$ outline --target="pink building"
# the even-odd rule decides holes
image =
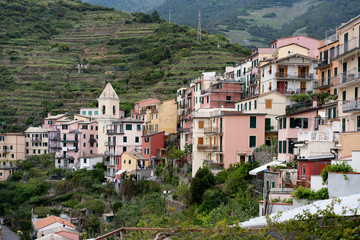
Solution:
[[[60,114],[53,116],[49,113],[48,112],[48,117],[44,119],[44,125],[43,123],[42,128],[50,129],[55,128],[56,123],[68,120],[68,117],[67,119],[66,114]]]
[[[56,167],[63,168],[80,168],[80,157],[91,154],[97,154],[97,149],[98,147],[97,142],[98,122],[86,122],[70,121],[59,124],[59,128],[60,142],[61,142],[59,151],[56,152]]]
[[[121,154],[124,152],[141,152],[142,142],[141,138],[143,131],[143,121],[138,120],[131,118],[126,118],[121,120],[113,122],[112,124],[107,127],[107,140],[105,143],[106,149],[106,153],[105,166],[107,166],[107,171],[106,176],[111,178],[115,177],[116,172],[121,169]]]
[[[134,109],[132,109],[130,113],[131,117],[131,118],[138,119],[138,118],[139,115],[143,115],[146,113],[146,109],[151,109],[152,106],[156,105],[161,103],[162,102],[158,99],[154,98],[149,98],[135,103],[134,105]],[[140,120],[145,120],[143,119],[139,119]]]
[[[307,48],[309,49],[309,54],[308,56],[313,58],[317,58],[318,52],[318,48],[320,47],[320,43],[321,41],[316,39],[305,36],[292,36],[290,37],[277,39],[270,43],[271,48],[279,48],[294,43]]]
[[[317,101],[314,102],[295,104],[288,106],[286,110],[287,114],[277,118],[279,122],[278,139],[278,160],[283,161],[292,161],[294,158],[294,144],[298,138],[298,133],[302,131],[312,131],[317,130],[319,124],[321,119],[318,115]]]
[[[242,87],[243,83],[241,82],[236,82],[228,80],[218,82],[210,86],[210,88],[201,91],[200,100],[201,108],[218,108],[222,107],[227,108],[235,108],[235,102],[241,101],[241,95],[243,91]]]
[[[142,155],[146,158],[150,160],[150,166],[153,167],[157,166],[162,157],[165,157],[166,154],[164,146],[165,140],[165,132],[160,132],[156,133],[142,136]]]
[[[219,136],[219,149],[223,156],[224,167],[228,168],[230,164],[233,164],[241,162],[246,162],[251,160],[252,154],[255,148],[265,144],[265,118],[266,114],[244,114],[241,112],[224,112],[218,117],[220,129],[222,128],[223,134]]]

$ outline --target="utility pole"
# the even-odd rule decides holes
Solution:
[[[169,24],[171,21],[171,9],[169,9],[169,13],[168,20]]]
[[[197,41],[200,41],[201,43],[201,10],[199,10],[198,13],[198,30],[197,37]]]

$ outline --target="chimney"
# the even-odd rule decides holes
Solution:
[[[312,97],[313,103],[313,108],[316,108],[318,105],[317,96],[313,95]]]

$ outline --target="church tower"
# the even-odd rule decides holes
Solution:
[[[98,99],[98,113],[99,111],[98,120],[98,153],[103,155],[106,150],[105,143],[107,139],[106,132],[106,126],[110,124],[114,121],[119,119],[119,106],[120,100],[117,94],[110,83],[108,83]]]

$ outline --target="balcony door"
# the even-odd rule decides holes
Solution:
[[[343,65],[343,81],[341,82],[346,82],[347,74],[347,62],[344,62]]]
[[[278,66],[277,77],[286,78],[287,76],[287,66]]]
[[[277,89],[279,92],[283,92],[283,93],[287,91],[287,82],[282,81],[278,81],[277,84]]]
[[[298,78],[306,78],[309,74],[309,67],[300,66],[299,68],[298,66]]]
[[[344,36],[344,53],[348,51],[348,34],[347,32]]]

